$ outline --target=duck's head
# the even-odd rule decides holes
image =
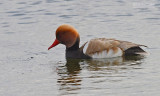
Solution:
[[[55,33],[56,37],[56,38],[52,45],[48,48],[48,50],[52,48],[53,47],[54,47],[59,44],[63,44],[68,48],[72,47],[76,42],[78,40],[80,40],[79,35],[76,29],[70,25],[66,24],[62,24],[64,25],[59,26],[56,31],[56,35]]]

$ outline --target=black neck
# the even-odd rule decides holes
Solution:
[[[86,59],[90,59],[91,57],[84,54],[83,51],[81,51],[79,47],[79,43],[80,39],[78,37],[75,43],[72,47],[66,48],[66,58],[77,58],[81,59],[79,58],[84,59],[85,58]]]
[[[80,40],[78,38],[75,43],[72,47],[66,48],[66,51],[72,51],[70,50],[74,51],[72,50],[78,50],[79,48],[79,44]]]

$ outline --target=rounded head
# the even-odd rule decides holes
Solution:
[[[77,40],[77,39],[80,40],[79,35],[76,29],[70,25],[66,24],[62,24],[64,25],[59,26],[56,31],[56,35],[55,33],[56,37],[56,39],[54,43],[47,49],[49,49],[59,44],[60,43],[66,45],[67,48],[72,47],[75,43]]]
[[[70,25],[64,24],[60,26],[59,26],[56,31],[56,39],[61,43],[65,45],[67,46],[65,47],[72,47],[70,46],[74,45],[75,41],[76,43],[77,37],[79,40],[79,35],[76,29]]]

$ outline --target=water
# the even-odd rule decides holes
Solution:
[[[160,0],[149,0],[151,1],[143,0],[102,0],[22,0],[0,0],[0,6],[0,54],[0,95],[3,96],[98,96],[96,95],[105,96],[143,96],[141,95],[150,96],[157,96],[160,94],[159,89],[160,81],[160,63],[159,55],[160,49],[159,42],[160,44]],[[55,31],[58,26],[65,23],[72,25],[77,29],[81,37],[81,45],[88,40],[99,37],[113,38],[130,41],[148,46],[147,51],[151,54],[146,57],[136,57],[105,59],[87,60],[65,59],[65,46],[61,45],[57,46],[49,51],[47,49],[55,39]]]

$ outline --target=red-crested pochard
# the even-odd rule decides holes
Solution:
[[[133,43],[126,41],[122,41],[114,39],[101,38],[93,39],[89,41],[84,44],[79,48],[80,37],[76,29],[70,25],[66,24],[62,24],[64,25],[59,26],[56,31],[56,38],[52,45],[48,48],[48,50],[52,48],[59,44],[64,44],[66,47],[66,58],[79,58],[83,59],[92,58],[109,58],[121,56],[132,55],[140,55],[142,53],[147,53],[139,46],[143,46],[145,47],[147,46]]]

